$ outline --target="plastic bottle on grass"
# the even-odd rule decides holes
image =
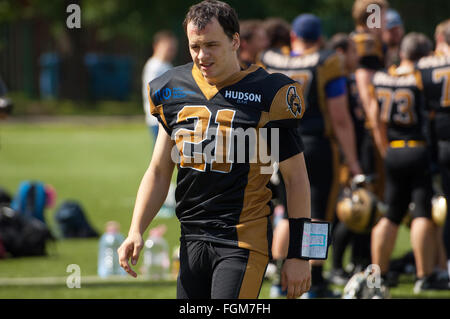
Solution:
[[[172,258],[171,275],[172,279],[174,279],[176,280],[178,276],[180,265],[179,257],[180,255],[180,246],[177,246],[173,251]]]
[[[169,253],[169,247],[167,241],[162,237],[166,231],[166,225],[160,225],[150,230],[148,239],[145,242],[143,255],[144,257],[144,265],[142,269],[143,274],[151,280],[163,280],[168,279],[169,275],[170,262]]]
[[[98,265],[98,275],[104,278],[109,276],[118,275],[126,275],[125,271],[119,264],[118,255],[117,250],[121,244],[124,240],[124,236],[120,232],[120,224],[114,221],[111,221],[106,224],[106,229],[105,233],[101,236],[99,244]]]

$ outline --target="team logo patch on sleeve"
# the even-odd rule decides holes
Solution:
[[[297,93],[296,87],[294,86],[290,86],[287,91],[286,97],[286,101],[288,106],[289,111],[292,113],[295,118],[300,117],[301,117],[302,111],[302,107],[301,100]]]

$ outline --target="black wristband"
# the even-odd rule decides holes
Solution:
[[[294,258],[309,260],[309,258],[302,256],[302,242],[305,222],[309,222],[312,220],[308,218],[289,218],[289,235],[290,233],[289,242],[289,246],[288,250],[287,259]]]

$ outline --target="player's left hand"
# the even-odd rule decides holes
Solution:
[[[295,299],[300,297],[301,295],[309,290],[311,285],[311,275],[309,261],[295,258],[286,259],[282,269],[281,278],[282,290],[287,290],[287,299]]]

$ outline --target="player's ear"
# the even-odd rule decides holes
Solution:
[[[240,37],[239,32],[238,34],[237,32],[233,34],[232,44],[233,50],[237,51],[239,49],[240,45]]]

